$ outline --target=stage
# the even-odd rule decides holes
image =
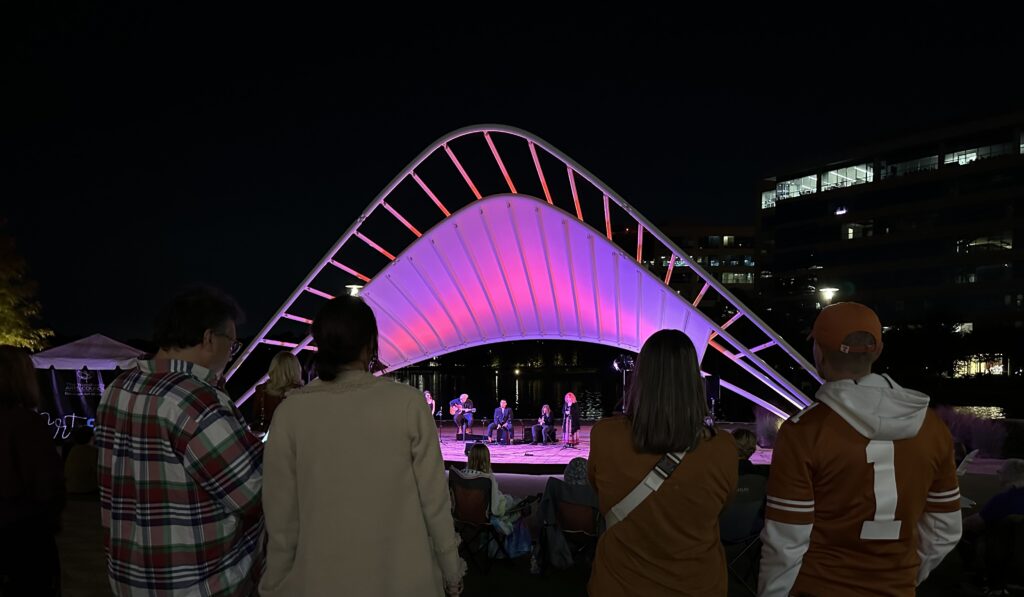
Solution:
[[[491,456],[492,467],[495,472],[533,474],[560,474],[571,459],[578,457],[588,458],[590,449],[590,432],[593,425],[584,423],[579,433],[579,445],[575,448],[565,448],[561,441],[561,435],[556,428],[556,439],[560,441],[554,444],[540,445],[531,445],[527,443],[519,443],[523,435],[523,427],[517,420],[514,426],[514,435],[517,443],[510,445],[488,444]],[[454,464],[461,468],[468,461],[465,452],[466,446],[474,443],[472,438],[479,435],[486,444],[486,427],[475,426],[468,442],[456,438],[456,430],[453,423],[447,421],[440,431],[441,450],[446,466]],[[750,460],[756,464],[770,464],[772,450],[759,448]],[[728,431],[746,425],[725,423],[719,428]],[[530,434],[530,428],[526,426],[526,435]]]
[[[583,425],[579,433],[579,445],[574,448],[566,448],[561,442],[561,435],[556,428],[556,439],[559,443],[543,445],[533,445],[521,442],[523,428],[517,421],[514,427],[515,443],[510,445],[488,444],[491,456],[492,468],[496,471],[541,474],[554,474],[561,473],[569,461],[576,457],[587,458],[589,454],[591,425]],[[472,444],[474,435],[483,437],[482,441],[486,443],[486,427],[476,425],[470,435],[470,441],[466,442],[456,438],[456,431],[453,422],[443,426],[440,435],[442,455],[446,465],[455,463],[461,466],[466,462],[465,447]],[[526,436],[530,435],[530,427],[526,426]]]

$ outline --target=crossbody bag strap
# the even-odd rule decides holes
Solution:
[[[659,490],[664,481],[669,478],[682,461],[686,453],[686,451],[668,453],[661,457],[652,469],[637,486],[610,510],[605,518],[607,530],[622,520],[653,493]]]

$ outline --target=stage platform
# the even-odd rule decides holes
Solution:
[[[590,434],[593,424],[583,423],[579,435],[579,445],[575,448],[565,448],[561,442],[544,445],[534,445],[519,442],[523,436],[522,427],[517,423],[514,430],[516,442],[510,445],[488,444],[491,455],[492,467],[495,472],[529,474],[561,474],[569,461],[576,457],[588,458],[590,449]],[[446,465],[457,464],[460,468],[468,461],[465,454],[466,446],[474,443],[473,436],[481,437],[486,444],[486,427],[475,426],[467,443],[456,437],[456,429],[452,423],[448,422],[441,429],[440,436],[442,456]],[[772,450],[759,449],[751,459],[756,464],[770,464]],[[728,431],[738,427],[747,427],[742,424],[723,423],[720,427]],[[561,434],[556,430],[556,439],[561,440]],[[525,431],[529,435],[529,427]]]
[[[510,445],[488,444],[491,455],[492,468],[497,472],[536,474],[560,474],[571,459],[578,457],[588,458],[589,453],[591,425],[583,425],[579,434],[580,444],[575,448],[567,448],[561,443],[542,445],[532,445],[522,442],[522,427],[516,423],[514,431],[515,442]],[[467,441],[457,438],[454,424],[443,425],[440,434],[442,456],[446,465],[453,464],[464,465],[467,460],[465,452],[466,446],[474,443],[474,437],[479,437],[486,443],[486,427],[475,426]],[[561,441],[561,434],[556,431],[556,439]],[[525,434],[531,433],[528,427]]]

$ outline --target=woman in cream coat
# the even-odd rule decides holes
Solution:
[[[268,535],[267,568],[259,588],[262,596],[377,595],[459,595],[466,563],[458,556],[458,539],[454,530],[449,495],[434,423],[418,390],[369,373],[377,367],[377,328],[373,313],[361,299],[345,296],[330,301],[313,320],[312,333],[318,347],[317,364],[320,378],[291,394],[276,412],[265,451],[263,501]]]

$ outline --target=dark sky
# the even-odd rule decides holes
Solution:
[[[66,338],[99,332],[122,338],[147,337],[152,313],[174,291],[191,282],[214,283],[237,297],[249,315],[245,333],[258,328],[380,189],[428,144],[445,133],[469,124],[493,122],[521,127],[544,138],[600,177],[655,222],[683,218],[720,222],[750,222],[757,206],[756,181],[783,167],[840,156],[867,142],[968,118],[1000,114],[1024,106],[1019,74],[1022,43],[1013,18],[993,14],[972,22],[961,13],[887,22],[856,23],[815,10],[811,22],[782,17],[632,15],[464,14],[458,19],[394,6],[380,16],[227,12],[138,13],[116,8],[55,9],[3,18],[4,115],[0,117],[0,213],[39,285],[46,323]]]

